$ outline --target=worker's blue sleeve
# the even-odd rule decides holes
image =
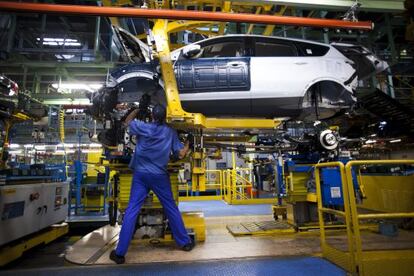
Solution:
[[[173,133],[172,138],[172,150],[173,154],[178,154],[178,153],[184,146],[179,139],[178,136],[177,132],[173,129],[172,128]]]
[[[138,120],[132,120],[129,124],[129,131],[130,135],[137,135],[135,136],[145,135],[146,129],[145,127],[146,123],[142,121]]]

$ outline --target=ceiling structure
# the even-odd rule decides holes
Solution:
[[[2,12],[0,19],[0,71],[18,83],[20,87],[33,97],[49,104],[81,104],[87,101],[86,93],[93,92],[94,88],[61,88],[63,83],[86,83],[96,85],[104,83],[109,70],[125,63],[121,55],[121,50],[114,39],[114,34],[110,24],[116,24],[140,38],[145,38],[144,27],[148,22],[144,19],[95,17],[91,16],[69,16],[57,14],[17,13]],[[249,33],[300,38],[329,43],[335,41],[363,44],[391,63],[399,73],[401,80],[401,93],[396,86],[394,94],[411,102],[411,96],[404,94],[412,83],[412,78],[407,78],[413,71],[413,47],[405,40],[405,31],[410,19],[404,14],[404,0],[387,1],[373,0],[360,0],[361,6],[356,14],[359,20],[369,20],[375,23],[375,29],[370,32],[304,27],[238,23],[201,22],[171,35],[172,47],[178,47],[193,41],[218,34]],[[119,6],[135,8],[175,9],[186,10],[234,12],[270,15],[296,16],[314,18],[341,19],[355,2],[347,0],[302,0],[280,1],[276,0],[262,1],[228,1],[206,0],[185,1],[181,0],[171,1],[114,0],[94,1],[67,1],[34,1],[40,2],[97,6]],[[369,83],[368,88],[373,87],[376,83]]]

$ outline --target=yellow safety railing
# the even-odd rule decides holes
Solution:
[[[219,191],[218,198],[222,198],[224,187],[224,182],[223,177],[224,179],[224,174],[222,170],[207,170],[205,171],[206,175],[206,190],[217,190]],[[179,186],[179,190],[180,192],[185,191],[185,196],[181,196],[182,200],[183,198],[187,198],[196,197],[191,194],[191,193],[197,191],[192,191],[191,189],[191,185],[188,185],[188,183],[184,183],[182,182]],[[211,196],[203,196],[201,195],[197,197],[200,199],[204,197],[209,198],[211,198]],[[212,175],[216,175],[213,178]]]
[[[223,193],[224,197],[223,197],[226,202],[230,203],[235,200],[246,200],[254,198],[253,197],[252,191],[253,187],[253,183],[244,176],[251,173],[251,169],[241,168],[229,170],[224,171],[224,178]]]
[[[354,189],[352,171],[355,166],[368,165],[414,165],[414,160],[360,160],[358,161],[351,161],[346,164],[345,168],[346,180],[348,187],[349,199],[352,223],[355,246],[355,264],[358,268],[360,275],[371,275],[376,274],[376,272],[372,273],[375,268],[371,263],[376,263],[381,264],[383,273],[390,275],[397,272],[398,275],[414,275],[414,270],[412,265],[414,262],[414,250],[385,250],[377,251],[373,256],[371,252],[363,251],[362,246],[362,242],[360,228],[360,220],[367,219],[384,219],[407,218],[414,218],[414,212],[406,212],[363,214],[359,214]],[[391,258],[395,258],[406,260],[398,263],[398,267],[394,263],[387,267],[387,262],[391,262]],[[400,254],[400,258],[396,257]],[[407,256],[411,256],[411,258],[407,258]],[[386,272],[387,268],[389,272]]]
[[[315,177],[318,209],[320,231],[321,245],[323,256],[344,268],[350,272],[355,272],[353,269],[355,266],[351,252],[353,252],[353,239],[351,229],[351,222],[350,211],[348,195],[348,189],[345,174],[345,167],[343,163],[339,162],[329,162],[327,163],[322,163],[315,165]],[[339,168],[341,177],[341,185],[344,202],[344,211],[328,208],[323,206],[320,178],[320,170],[323,168],[330,168],[335,167]],[[340,250],[328,244],[326,237],[326,227],[324,217],[324,213],[333,214],[344,218],[347,232],[348,252],[343,253],[343,255],[338,261],[335,257],[341,254]]]
[[[413,275],[414,271],[412,264],[414,263],[414,250],[378,250],[364,251],[362,247],[360,220],[377,219],[414,218],[414,212],[386,212],[363,214],[359,214],[357,202],[355,194],[354,183],[352,172],[355,166],[370,165],[384,165],[393,164],[410,165],[414,164],[414,160],[361,160],[357,161],[350,161],[345,165],[340,162],[333,162],[317,164],[315,167],[315,178],[318,201],[318,210],[320,229],[321,244],[323,256],[331,261],[347,270],[349,272],[361,275],[389,275],[397,273],[399,275]],[[340,169],[342,194],[344,202],[343,210],[339,210],[323,206],[320,176],[321,168],[336,167]],[[346,227],[348,250],[344,251],[334,247],[327,242],[325,227],[324,214],[332,214],[344,218]],[[361,181],[360,171],[358,167],[358,173],[356,180]],[[370,195],[362,195],[364,197]]]

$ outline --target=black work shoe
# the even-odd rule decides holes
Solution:
[[[192,240],[181,248],[183,249],[181,250],[187,251],[187,252],[192,250],[195,246],[194,240],[193,242]]]
[[[125,257],[123,256],[119,256],[117,255],[115,250],[112,250],[110,254],[110,259],[116,263],[117,264],[121,264],[125,263]]]

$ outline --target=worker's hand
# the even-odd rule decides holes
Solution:
[[[131,109],[127,114],[122,120],[123,121],[125,125],[127,125],[134,119],[135,119],[139,111],[139,109]]]

